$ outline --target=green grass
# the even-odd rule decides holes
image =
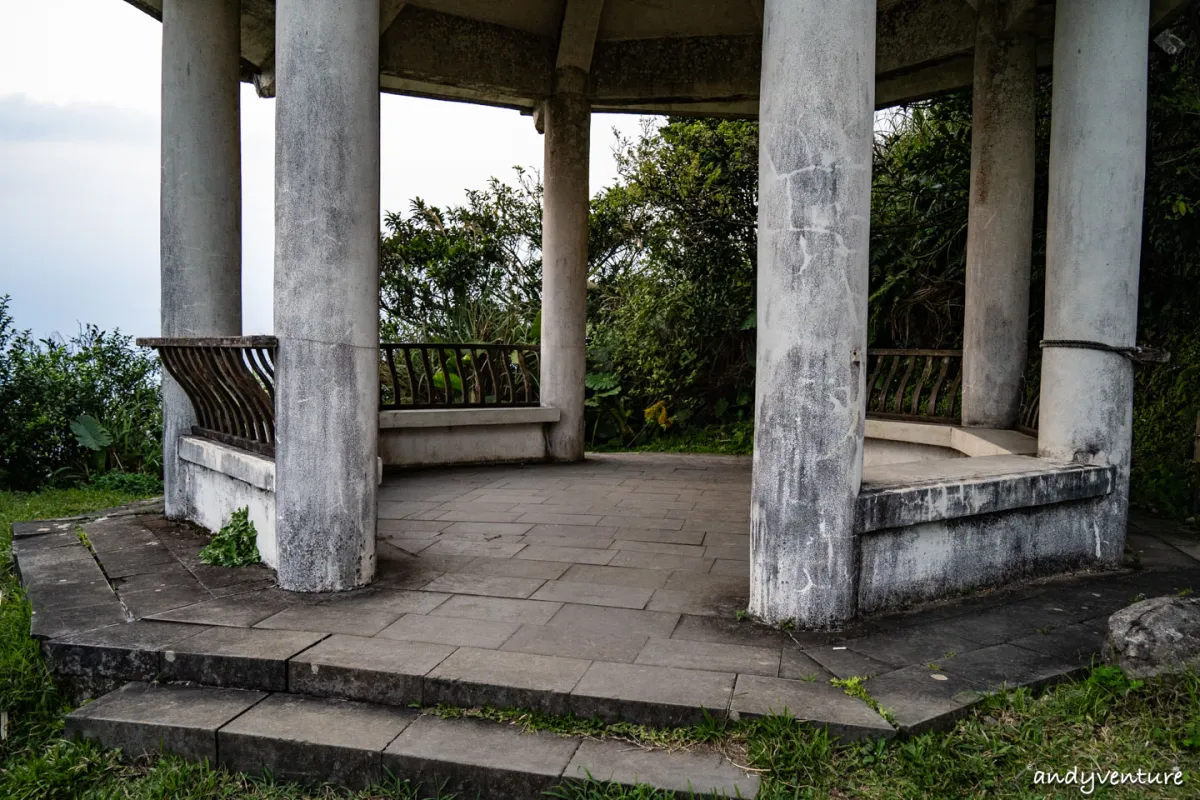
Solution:
[[[551,733],[618,738],[644,747],[720,750],[735,762],[760,772],[764,800],[807,798],[854,798],[875,799],[1080,797],[1078,788],[1033,785],[1034,770],[1167,771],[1179,767],[1185,775],[1185,786],[1097,787],[1092,797],[1179,798],[1200,795],[1200,678],[1193,674],[1166,681],[1130,681],[1114,668],[1100,667],[1083,680],[1038,693],[1021,690],[990,697],[947,733],[841,746],[824,734],[779,717],[734,723],[709,722],[698,727],[667,729],[549,716],[521,710],[430,708],[443,716],[472,716]],[[7,737],[0,742],[0,799],[71,798],[298,800],[305,798],[420,798],[426,796],[399,780],[357,794],[329,787],[308,788],[233,774],[205,765],[190,765],[174,757],[130,762],[111,752],[61,739],[63,716],[71,706],[52,684],[34,641],[28,637],[29,608],[9,570],[10,521],[30,518],[64,516],[108,507],[135,498],[127,494],[89,489],[23,495],[0,492],[0,708],[7,717]],[[561,800],[658,800],[655,792],[591,784],[563,786],[551,794]],[[858,687],[869,696],[870,680]]]

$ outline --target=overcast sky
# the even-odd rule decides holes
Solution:
[[[137,335],[159,333],[159,132],[161,36],[159,23],[121,0],[0,0],[0,295],[12,295],[10,310],[20,328],[32,328],[37,336],[74,333],[83,321]],[[512,166],[542,167],[542,141],[529,118],[511,110],[386,95],[382,96],[382,209],[406,211],[413,196],[441,206],[460,202],[465,189],[482,187],[491,175],[513,181]],[[244,332],[263,333],[272,331],[274,101],[258,99],[251,86],[242,85],[243,257]],[[593,116],[591,183],[593,193],[615,179],[613,127],[629,137],[640,129],[637,116],[599,115]]]

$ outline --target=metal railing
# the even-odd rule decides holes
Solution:
[[[961,419],[962,352],[958,350],[880,349],[868,351],[868,375],[866,387],[867,414],[875,418],[894,419],[912,419],[930,422],[958,423]]]
[[[277,339],[273,336],[245,336],[241,337],[182,337],[137,339],[137,345],[157,349],[164,368],[179,384],[190,400],[197,418],[192,434],[272,457],[275,449],[274,386],[274,368]]]
[[[383,343],[381,347],[381,410],[433,408],[539,406],[540,347],[532,345],[448,343]]]
[[[165,369],[186,392],[198,417],[193,434],[273,457],[275,446],[274,396],[276,336],[186,338],[138,338],[137,344],[158,350]],[[380,348],[380,409],[385,410],[539,406],[540,349],[531,345],[447,343],[381,343]],[[876,418],[955,423],[961,422],[962,351],[956,350],[879,349],[867,351],[867,415]],[[1038,422],[1038,393],[1034,390],[1022,408],[1017,430],[1035,434]]]

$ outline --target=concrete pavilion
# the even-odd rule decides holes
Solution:
[[[252,80],[263,96],[276,96],[275,462],[188,436],[195,415],[178,382],[164,381],[167,516],[200,519],[269,497],[267,553],[285,590],[348,590],[373,580],[380,456],[389,463],[378,405],[379,91],[501,106],[528,113],[545,136],[544,277],[540,405],[500,428],[532,431],[533,450],[497,438],[514,458],[583,459],[589,115],[593,110],[750,117],[761,120],[756,435],[751,506],[750,610],[764,619],[825,628],[875,610],[1050,571],[1118,565],[1124,548],[1131,432],[1133,363],[1118,350],[1134,346],[1145,159],[1148,45],[1187,0],[277,0],[129,0],[163,22],[162,189],[162,336],[233,337],[241,331],[239,81]],[[961,425],[875,425],[865,420],[868,247],[873,112],[879,108],[973,85],[974,129]],[[1045,340],[1077,343],[1044,349],[1037,442],[1014,445],[1026,352],[1034,170],[1034,77],[1039,68],[1054,72]],[[864,476],[864,441],[874,438],[955,456],[893,464],[878,482]],[[467,441],[488,439],[475,425],[488,409],[457,412],[438,429],[462,426]],[[195,476],[200,465],[238,485],[218,491]]]

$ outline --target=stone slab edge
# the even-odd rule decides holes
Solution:
[[[1112,489],[1115,473],[1114,467],[1071,465],[1060,466],[1036,473],[992,476],[908,487],[892,487],[875,490],[865,486],[858,499],[856,533],[863,534],[925,523],[1092,498],[1108,494]]]

